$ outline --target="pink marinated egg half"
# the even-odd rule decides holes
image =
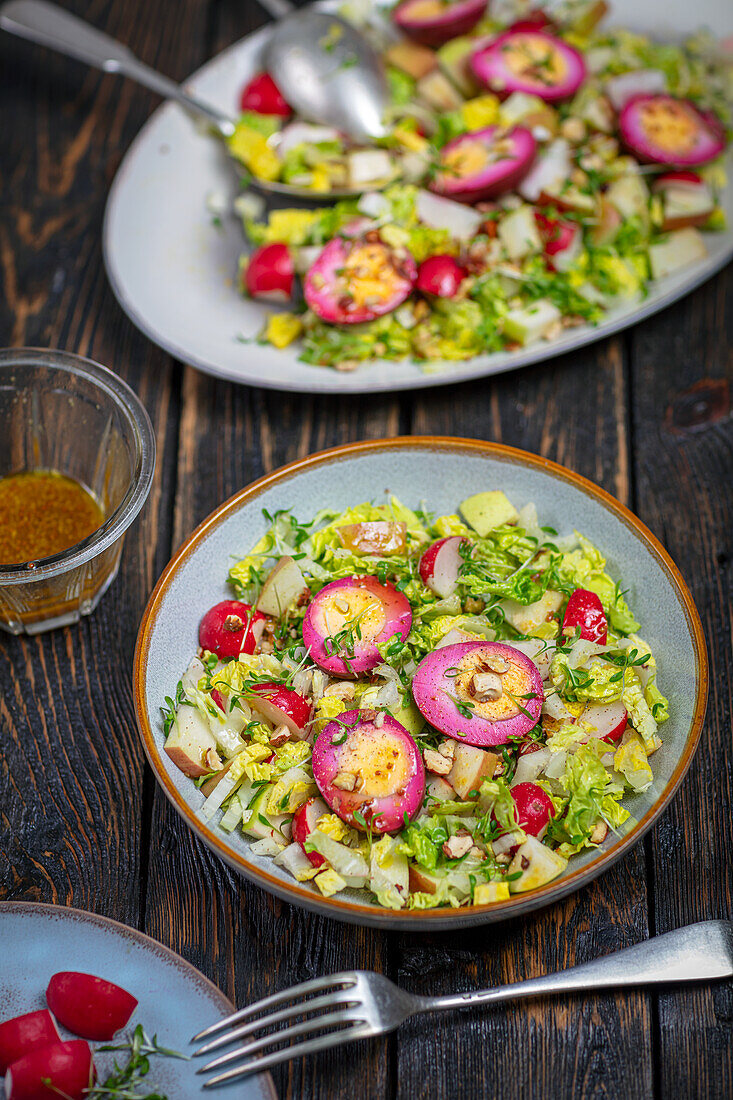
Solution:
[[[461,135],[446,144],[441,151],[438,170],[430,186],[431,191],[460,202],[472,203],[494,197],[515,187],[529,170],[536,155],[536,141],[528,129],[518,126],[506,131],[497,126],[491,126]]]
[[[725,135],[721,124],[714,116],[698,109],[692,102],[665,94],[636,95],[626,103],[619,115],[619,133],[626,147],[642,162],[681,167],[700,165],[718,157],[725,147]]]
[[[303,639],[312,659],[322,668],[335,676],[352,677],[371,669],[382,660],[378,647],[397,634],[404,640],[409,633],[412,623],[412,613],[408,599],[389,583],[382,584],[373,576],[354,577],[350,576],[325,585],[309,604],[303,624]]]
[[[481,19],[487,7],[487,0],[404,0],[392,12],[393,21],[407,37],[423,45],[434,47],[439,46],[451,39],[467,34]]]
[[[334,238],[324,248],[306,274],[303,287],[305,299],[310,309],[324,321],[339,324],[351,324],[365,322],[388,313],[399,307],[411,293],[417,276],[415,261],[406,250],[394,250],[379,240]]]
[[[434,650],[421,661],[413,679],[412,688],[415,701],[426,720],[438,730],[467,744],[483,747],[505,744],[510,738],[520,738],[535,726],[540,716],[544,694],[541,676],[537,667],[528,656],[507,644],[481,641],[459,643]]]
[[[354,826],[363,828],[363,824],[353,816],[358,813],[374,833],[396,832],[403,826],[405,817],[412,818],[422,805],[425,788],[425,773],[419,749],[408,731],[389,714],[354,710],[342,714],[326,726],[318,737],[313,748],[312,764],[314,779],[325,801],[341,819]]]
[[[471,57],[471,67],[478,80],[492,91],[503,97],[516,91],[531,94],[549,102],[566,99],[574,95],[585,79],[586,67],[582,55],[566,42],[540,29],[513,29],[502,34],[486,45],[479,48]]]

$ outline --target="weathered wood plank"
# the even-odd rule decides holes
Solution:
[[[733,605],[731,567],[733,519],[733,421],[730,416],[733,381],[733,269],[729,269],[665,313],[634,330],[631,339],[633,381],[634,463],[639,514],[666,546],[688,582],[701,614],[711,665],[711,687],[707,716],[698,753],[673,803],[651,835],[650,847],[653,858],[653,926],[656,933],[706,918],[730,917],[732,908],[730,858],[733,841],[733,776],[730,765],[730,737]],[[733,1095],[733,982],[662,992],[658,999],[660,1057],[658,1095],[686,1098]]]
[[[149,96],[120,94],[114,79],[86,72],[81,66],[3,36],[0,95],[4,122],[0,135],[4,201],[0,237],[0,339],[4,343],[64,347],[87,354],[115,369],[139,391],[153,419],[160,454],[150,503],[128,537],[119,578],[93,616],[81,625],[34,640],[0,639],[4,737],[0,773],[2,817],[0,848],[0,895],[72,904],[138,923],[143,765],[127,679],[139,617],[149,590],[165,560],[170,539],[168,500],[174,458],[176,407],[168,361],[134,330],[115,305],[103,274],[100,246],[101,221],[108,184],[122,145],[128,144],[145,116]],[[139,18],[146,5],[129,3],[124,10],[79,1],[76,12],[123,36],[125,17],[133,35],[158,45],[158,35]],[[175,66],[182,42],[175,35],[159,49],[161,64]]]
[[[645,994],[633,993],[530,1002],[462,1018],[446,1017],[434,1028],[419,1020],[399,1036],[398,1095],[406,1097],[544,1096],[583,1097],[606,1095],[640,1099],[651,1095],[653,1075],[650,1002]],[[615,340],[513,375],[420,395],[415,404],[413,430],[491,439],[543,454],[597,481],[624,501],[630,500],[626,367],[622,341]],[[572,965],[643,939],[647,935],[644,849],[638,847],[617,866],[580,893],[533,916],[465,934],[399,938],[399,977],[404,986],[425,994],[494,986]]]

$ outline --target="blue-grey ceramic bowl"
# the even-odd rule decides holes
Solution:
[[[699,616],[684,580],[662,546],[634,515],[603,490],[568,469],[528,453],[484,441],[434,437],[409,437],[344,445],[283,467],[236,494],[200,525],[166,568],[150,599],[140,629],[134,664],[134,683],[137,715],[145,749],[155,774],[169,800],[197,835],[235,870],[280,897],[336,919],[394,929],[445,929],[492,922],[530,911],[573,892],[606,869],[646,832],[671,798],[690,763],[701,733],[708,686],[707,658]],[[654,757],[654,782],[648,790],[625,801],[634,821],[622,837],[610,833],[603,845],[572,858],[564,875],[539,890],[488,906],[405,912],[388,911],[369,900],[366,892],[347,891],[325,900],[312,884],[300,884],[266,858],[253,856],[243,835],[222,834],[199,817],[204,796],[164,755],[160,708],[196,651],[198,622],[207,608],[229,595],[225,581],[233,557],[243,556],[267,527],[261,510],[291,509],[305,521],[324,506],[341,508],[391,492],[413,506],[424,500],[431,512],[449,513],[469,494],[500,487],[517,506],[533,500],[543,522],[566,534],[578,528],[604,551],[611,575],[630,591],[628,599],[657,658],[661,688],[670,698],[672,718],[663,726],[664,745]]]
[[[192,1034],[232,1013],[233,1005],[209,980],[179,956],[143,934],[117,922],[76,909],[26,902],[1,902],[0,907],[0,1021],[46,1007],[45,992],[50,976],[61,970],[76,970],[105,978],[127,989],[139,1002],[129,1024],[130,1030],[139,1024],[164,1047],[190,1055]],[[171,1058],[153,1057],[146,1081],[172,1100],[186,1100],[213,1095],[202,1087],[205,1077],[195,1075],[196,1062]],[[228,1085],[221,1093],[230,1100],[278,1100],[270,1074],[263,1074]],[[100,1080],[111,1070],[115,1056],[124,1064],[125,1054],[106,1053],[94,1056]],[[63,1039],[75,1038],[59,1026]]]

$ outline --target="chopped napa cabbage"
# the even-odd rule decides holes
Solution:
[[[310,759],[311,755],[311,747],[307,741],[302,740],[300,741],[289,741],[278,747],[275,751],[276,759],[273,763],[273,769],[277,772],[284,772],[299,764],[301,764]]]
[[[303,330],[303,324],[301,319],[298,315],[288,312],[284,312],[269,315],[264,333],[264,339],[278,349],[285,349],[300,336]]]
[[[668,700],[661,692],[656,684],[657,666],[656,661],[650,647],[637,635],[633,634],[629,636],[629,640],[639,657],[646,656],[646,663],[635,670],[643,686],[644,698],[656,722],[660,724],[669,719],[669,705]]]
[[[270,180],[276,179],[280,173],[281,162],[277,155],[268,143],[267,138],[261,133],[247,124],[238,124],[233,134],[226,141],[232,156],[243,164],[255,176],[261,179]]]
[[[363,854],[357,849],[351,848],[334,840],[324,833],[315,828],[309,835],[305,846],[307,851],[316,851],[325,858],[328,862],[343,878],[347,885],[357,888],[365,886],[369,876],[369,868]]]
[[[557,652],[553,658],[550,669],[550,682],[561,697],[573,701],[596,702],[611,702],[622,698],[624,686],[634,675],[631,669],[622,670],[616,665],[593,657],[584,667],[574,668],[567,653]]]
[[[338,842],[349,842],[356,838],[355,830],[352,829],[335,814],[325,814],[317,819],[316,828]]]
[[[579,548],[563,554],[558,565],[558,572],[562,580],[575,586],[594,592],[599,598],[613,628],[623,634],[633,633],[639,629],[639,625],[633,617],[624,597],[605,570],[605,559],[594,545],[577,531]]]
[[[432,529],[437,536],[441,537],[470,535],[471,532],[467,525],[463,522],[457,514],[438,516],[433,522]]]
[[[417,263],[421,263],[426,259],[435,255],[458,255],[460,251],[460,244],[451,235],[448,230],[430,227],[421,224],[411,228],[407,233],[405,244]]]
[[[480,788],[480,803],[483,810],[490,810],[498,823],[503,832],[521,831],[518,826],[515,803],[510,790],[505,780],[500,778],[483,781]]]
[[[586,846],[591,846],[590,836],[599,818],[608,820],[610,804],[617,803],[623,794],[623,786],[616,782],[601,761],[600,756],[608,747],[594,741],[578,748],[576,752],[567,756],[566,769],[559,781],[562,787],[570,796],[565,810],[561,817],[551,819],[548,834],[555,840],[560,841],[557,851],[566,857]],[[620,806],[618,811],[612,811],[617,821],[620,811],[627,815]]]
[[[329,868],[316,874],[313,880],[316,884],[324,897],[330,897],[346,888],[347,884],[341,876],[334,870]]]
[[[627,669],[624,688],[621,695],[621,699],[628,713],[634,727],[645,741],[653,738],[657,731],[657,723],[647,702],[639,679],[633,669]]]
[[[221,665],[211,677],[211,686],[227,697],[236,696],[242,692],[248,679],[262,680],[266,677],[273,681],[281,681],[286,678],[287,671],[280,660],[272,654],[243,654],[237,658]]]
[[[334,696],[323,696],[316,702],[313,721],[313,727],[316,738],[319,735],[328,723],[331,720],[347,710],[348,706],[343,699]]]
[[[433,871],[436,867],[438,862],[439,848],[434,836],[435,826],[431,828],[427,826],[421,827],[413,823],[408,826],[403,835],[403,840],[409,854],[413,856],[416,862],[428,870]],[[443,839],[447,839],[446,833]]]
[[[510,896],[509,884],[501,882],[490,882],[486,883],[478,883],[474,889],[473,898],[473,903],[476,905],[490,904],[499,901],[508,900]]]
[[[652,784],[653,774],[648,762],[647,754],[643,740],[638,734],[632,731],[626,731],[621,743],[614,753],[614,767],[624,778],[630,787],[637,793],[644,791]]]
[[[427,532],[415,512],[402,503],[398,498],[391,496],[388,503],[381,505],[375,505],[368,502],[347,509],[334,517],[332,513],[330,522],[313,533],[304,545],[308,553],[318,562],[327,567],[331,575],[338,576],[343,568],[347,567],[350,572],[364,572],[364,560],[344,550],[337,528],[358,523],[385,520],[405,523],[408,542],[422,543],[428,540]]]
[[[399,838],[384,834],[380,840],[371,846],[370,861],[370,887],[382,905],[394,909],[404,908],[409,892],[409,872],[408,861]]]
[[[546,744],[553,753],[571,749],[588,739],[588,733],[583,729],[580,723],[576,724],[572,723],[564,722],[557,727],[547,739]]]

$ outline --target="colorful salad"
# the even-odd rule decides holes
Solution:
[[[247,194],[237,201],[253,251],[241,258],[242,292],[256,299],[291,303],[289,309],[270,315],[258,339],[282,349],[299,340],[303,361],[345,371],[372,359],[414,360],[428,369],[434,361],[459,360],[557,338],[569,327],[598,323],[612,307],[644,297],[651,282],[706,257],[704,232],[726,228],[719,197],[727,181],[722,162],[731,125],[733,66],[714,40],[702,33],[681,45],[656,43],[626,30],[604,31],[597,26],[607,8],[603,0],[569,0],[546,11],[517,6],[501,15],[479,0],[402,0],[384,20],[372,6],[345,13],[365,25],[384,55],[393,98],[388,136],[372,148],[351,149],[339,133],[295,118],[268,74],[258,74],[242,92],[243,115],[230,147],[252,176],[299,185],[318,195],[349,187],[359,194],[325,209],[278,209],[261,221],[262,202]]]
[[[340,513],[326,509],[304,524],[287,511],[265,515],[270,529],[228,575],[236,597],[211,607],[199,624],[199,650],[163,709],[166,753],[203,791],[202,817],[224,832],[240,831],[252,841],[252,854],[269,857],[299,882],[311,882],[326,898],[349,888],[366,888],[380,905],[397,910],[490,904],[539,887],[561,875],[573,855],[628,827],[633,818],[622,800],[654,782],[650,759],[662,743],[657,729],[668,717],[668,704],[657,685],[656,660],[600,551],[578,532],[562,536],[540,523],[533,503],[517,510],[502,491],[494,489],[465,499],[456,514],[435,517],[390,498],[383,504],[364,503]]]

